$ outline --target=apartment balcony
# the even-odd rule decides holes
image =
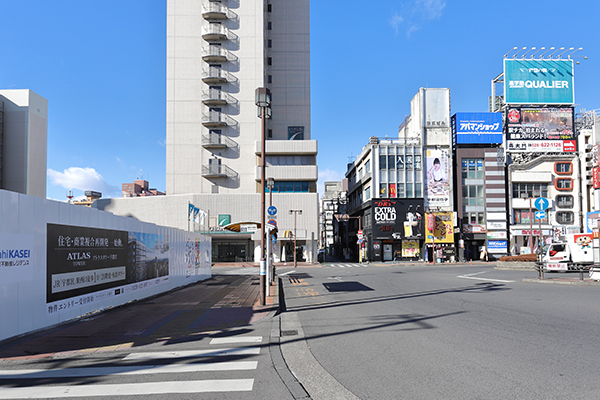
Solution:
[[[229,18],[231,13],[228,8],[221,3],[216,1],[210,1],[203,5],[202,16],[207,20],[225,20]]]
[[[226,83],[234,80],[230,73],[226,71],[221,68],[212,66],[208,66],[202,69],[202,81],[208,84],[221,83]]]
[[[229,33],[228,29],[221,24],[209,24],[204,26],[202,30],[202,36],[204,40],[209,41],[224,41],[228,39]]]
[[[220,149],[233,148],[237,145],[230,138],[222,134],[211,132],[202,135],[202,146],[207,149]]]
[[[211,164],[207,165],[202,165],[202,176],[206,178],[233,178],[237,176],[237,173],[226,165],[218,164]]]
[[[202,58],[205,62],[216,63],[224,63],[231,60],[233,57],[230,52],[225,49],[221,48],[221,46],[207,46],[202,48]]]
[[[202,100],[203,104],[211,106],[221,106],[233,103],[235,99],[232,98],[229,94],[218,89],[210,89],[206,90],[203,90],[202,95]]]
[[[215,128],[219,127],[232,126],[236,123],[226,114],[221,112],[215,111],[207,111],[202,113],[202,123],[204,127],[211,128]]]

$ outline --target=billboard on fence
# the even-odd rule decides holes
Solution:
[[[574,104],[574,98],[573,60],[558,59],[504,59],[504,92],[506,104]]]
[[[449,155],[447,150],[439,149],[426,149],[427,180],[426,185],[426,206],[430,207],[449,206],[450,204],[449,161]]]
[[[60,302],[69,299],[79,303],[93,300],[98,292],[108,289],[118,288],[162,277],[168,280],[169,270],[169,238],[156,234],[53,224],[48,223],[47,228],[47,288],[46,295],[48,304],[54,303],[58,305],[57,311],[69,305],[69,302]]]
[[[507,109],[506,120],[506,128],[507,150],[514,152],[576,152],[577,148],[574,125],[574,109],[570,107],[562,108],[546,108],[516,107]]]
[[[454,116],[454,126],[457,144],[497,144],[503,142],[503,134],[502,113],[481,112],[479,113],[456,113]]]

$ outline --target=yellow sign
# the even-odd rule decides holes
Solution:
[[[429,229],[429,223],[426,231],[426,243],[454,243],[454,233],[453,212],[440,212],[431,214],[431,215],[435,220],[433,232]]]
[[[420,253],[419,245],[419,241],[415,240],[404,240],[402,243],[402,256],[405,257],[419,257]]]

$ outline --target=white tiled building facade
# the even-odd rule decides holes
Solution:
[[[255,90],[262,86],[270,89],[272,117],[266,121],[266,178],[275,178],[272,201],[278,211],[274,218],[280,232],[294,230],[294,217],[288,211],[302,209],[303,213],[297,216],[296,229],[300,256],[312,261],[319,240],[316,154],[317,142],[311,139],[310,110],[310,60],[309,1],[167,0],[167,63],[166,196],[186,197],[190,203],[208,213],[213,240],[213,261],[251,261],[260,258],[260,232],[235,234],[221,229],[228,224],[260,221],[260,196],[261,186],[260,159],[262,126],[255,100]],[[277,246],[278,257],[285,253],[291,256],[293,241],[280,234]],[[184,219],[168,223],[184,228],[187,223],[184,209]],[[116,212],[114,204],[106,210]]]

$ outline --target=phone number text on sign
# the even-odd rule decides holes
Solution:
[[[564,141],[560,140],[554,141],[550,140],[542,141],[509,141],[507,143],[507,151],[514,152],[527,152],[531,151],[546,152],[575,152],[576,150],[573,141]]]

